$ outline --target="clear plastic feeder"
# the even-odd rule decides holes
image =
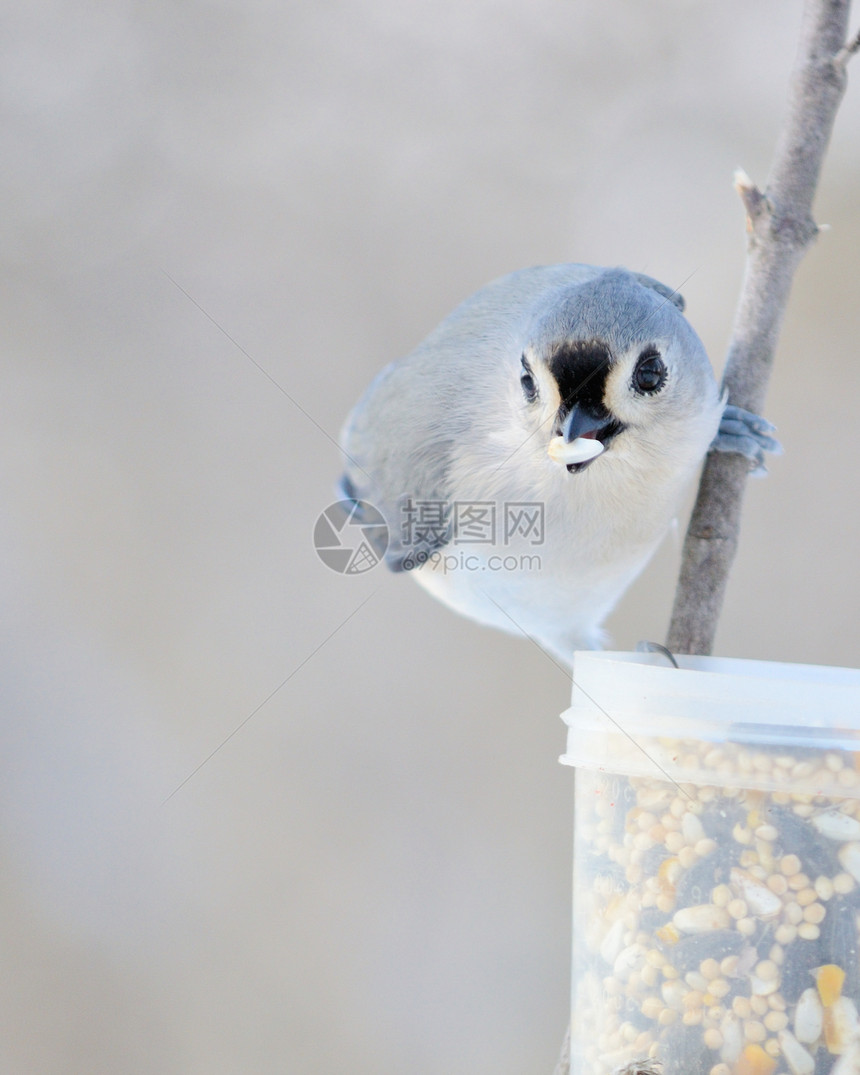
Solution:
[[[576,767],[571,1075],[609,1075],[639,1061],[665,1075],[860,1075],[860,673],[856,670],[681,656],[677,670],[660,654],[576,653],[572,707],[562,715],[570,729],[564,763]]]

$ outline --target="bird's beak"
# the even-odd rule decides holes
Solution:
[[[562,419],[558,435],[551,440],[547,452],[554,461],[567,465],[571,471],[581,469],[604,451],[605,446],[598,438],[598,433],[606,429],[607,421],[605,417],[597,417],[576,404]]]

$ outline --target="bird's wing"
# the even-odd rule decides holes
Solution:
[[[390,569],[399,571],[418,566],[450,539],[447,471],[451,448],[451,433],[441,421],[432,422],[435,408],[432,389],[419,364],[407,364],[403,360],[386,368],[373,382],[348,419],[341,438],[345,459],[344,473],[338,489],[343,498],[359,505],[354,517],[361,518],[361,502],[368,503],[381,512],[388,526],[387,549],[376,548]]]

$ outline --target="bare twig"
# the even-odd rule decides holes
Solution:
[[[790,82],[787,114],[781,131],[764,193],[742,171],[735,175],[735,185],[746,211],[749,236],[747,260],[723,382],[732,403],[757,413],[762,409],[776,344],[796,267],[819,231],[810,212],[835,116],[846,86],[846,62],[860,50],[860,32],[846,43],[850,0],[806,0],[796,62]],[[689,525],[667,643],[673,653],[708,653],[711,649],[728,576],[738,542],[742,501],[748,470],[745,459],[728,453],[712,453],[706,462],[694,511]],[[570,1075],[570,1034],[569,1030],[554,1075]],[[651,1070],[633,1065],[632,1071]]]
[[[845,45],[850,0],[806,0],[797,58],[789,87],[788,109],[763,194],[744,173],[737,173],[735,183],[746,211],[749,239],[746,266],[723,382],[732,403],[760,414],[794,271],[819,230],[812,219],[812,203],[834,119],[846,85],[845,63],[860,47],[860,34]],[[742,502],[748,467],[739,455],[712,453],[707,460],[685,542],[682,564],[667,641],[670,651],[685,653],[710,653],[729,573],[738,543]]]
[[[837,65],[845,66],[850,58],[860,50],[860,30],[854,36],[837,54],[834,61]]]

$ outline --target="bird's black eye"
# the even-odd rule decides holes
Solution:
[[[633,374],[632,383],[636,392],[640,394],[653,394],[659,391],[665,383],[667,374],[666,366],[657,351],[650,350],[645,352],[640,356]]]
[[[524,356],[522,360],[521,385],[526,401],[530,403],[536,400],[538,393],[537,385],[530,367]]]

